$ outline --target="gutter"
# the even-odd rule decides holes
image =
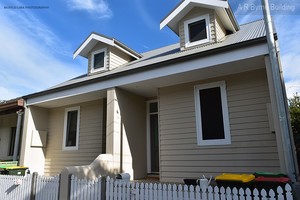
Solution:
[[[266,36],[255,39],[228,45],[213,49],[202,52],[198,52],[191,54],[183,56],[181,56],[160,62],[146,65],[137,68],[126,70],[112,74],[107,75],[84,81],[71,84],[72,85],[67,85],[56,88],[51,89],[24,96],[22,98],[26,99],[44,95],[69,89],[85,85],[92,83],[103,81],[114,78],[120,77],[129,74],[145,71],[150,70],[155,68],[164,67],[164,66],[174,64],[172,63],[185,62],[183,61],[194,59],[211,55],[221,53],[232,50],[232,49],[243,48],[250,46],[267,42],[267,38],[265,37]]]

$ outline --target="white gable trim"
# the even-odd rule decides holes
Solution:
[[[83,49],[89,48],[89,46],[92,42],[93,40],[101,42],[107,44],[111,46],[114,46],[114,41],[111,39],[106,38],[99,35],[97,35],[93,33],[84,41],[84,43],[74,52],[73,57],[74,58],[75,58],[79,55],[85,50]],[[91,50],[94,47],[90,47]]]
[[[127,50],[125,44],[122,48],[122,44],[121,47],[116,40],[112,38],[108,38],[94,33],[92,33],[83,43],[74,53],[73,55],[73,59],[80,55],[84,57],[87,57],[88,52],[95,46],[97,42],[99,42],[115,47],[119,49],[128,55],[136,59],[138,59],[141,57],[137,52],[135,56],[135,54]]]
[[[127,54],[136,59],[137,59],[141,58],[137,56],[126,50],[122,47],[118,45],[115,44],[114,46]]]
[[[164,28],[167,25],[181,12],[191,3],[193,3],[199,6],[201,6],[211,8],[229,8],[229,5],[227,1],[215,0],[185,0],[163,20],[160,24],[160,29]]]

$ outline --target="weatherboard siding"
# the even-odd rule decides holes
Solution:
[[[109,68],[110,70],[116,68],[129,62],[131,58],[129,57],[131,56],[129,56],[123,52],[115,48],[110,48],[110,54],[109,59],[110,57],[109,64]]]
[[[220,41],[225,37],[226,33],[226,31],[219,17],[217,16],[219,15],[214,15],[216,16],[215,21],[216,37],[216,41]]]
[[[49,112],[49,127],[47,145],[45,153],[45,175],[54,175],[60,173],[63,168],[67,166],[72,166],[89,165],[98,155],[102,153],[102,134],[103,102],[102,100],[96,100],[98,101],[93,101],[76,105],[68,106],[71,107],[76,106],[80,106],[80,121],[79,150],[69,151],[63,151],[62,147],[64,123],[64,115],[66,107],[51,109]]]
[[[269,127],[266,104],[270,101],[265,70],[257,70],[250,72],[244,73],[198,82],[162,88],[159,91],[159,100],[160,110],[159,114],[160,132],[160,171],[161,181],[182,182],[184,178],[198,178],[204,175],[216,175],[222,173],[252,173],[256,171],[280,171],[280,164],[276,144],[275,135],[269,131]],[[228,102],[230,123],[231,145],[197,146],[197,140],[194,95],[194,86],[198,84],[220,81],[225,80]]]

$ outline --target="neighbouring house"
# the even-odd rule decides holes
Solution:
[[[20,148],[19,148],[21,137],[23,122],[24,104],[24,100],[20,98],[9,100],[6,101],[4,100],[0,102],[0,161],[9,161],[13,160],[18,161]]]
[[[183,182],[183,178],[195,178],[205,175],[216,175],[220,173],[252,173],[258,171],[279,172],[288,173],[289,166],[284,153],[284,147],[276,103],[276,93],[271,71],[271,65],[264,21],[260,20],[242,25],[238,24],[227,2],[218,0],[184,0],[160,23],[161,28],[168,26],[178,37],[179,43],[140,54],[116,39],[92,32],[74,53],[74,57],[81,56],[88,59],[87,74],[75,78],[43,91],[25,96],[26,106],[21,158],[20,163],[41,174],[54,175],[64,170],[90,177],[99,175],[129,172],[133,179],[141,179],[153,176],[164,182]],[[284,135],[290,141],[290,135]]]

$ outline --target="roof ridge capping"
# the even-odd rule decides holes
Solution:
[[[121,42],[114,38],[111,38],[101,34],[94,32],[92,32],[77,49],[73,54],[73,58],[75,58],[79,55],[83,57],[88,58],[88,54],[97,43],[99,42],[115,47],[119,49],[130,56],[136,59],[140,59],[142,56],[142,55],[130,48]]]
[[[174,32],[179,36],[179,32],[178,23],[192,8],[197,7],[195,6],[200,7],[214,9],[221,19],[223,23],[227,29],[233,32],[235,32],[239,30],[239,26],[230,6],[227,0],[183,0],[161,21],[160,25],[160,29],[165,28],[163,27],[167,26]]]

